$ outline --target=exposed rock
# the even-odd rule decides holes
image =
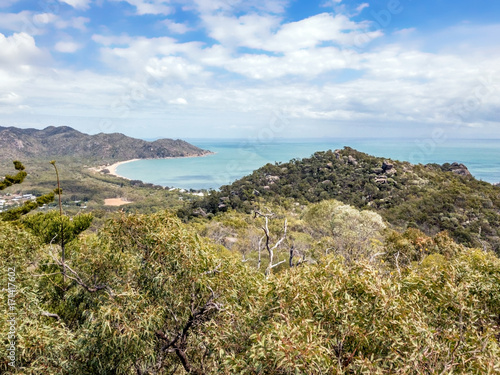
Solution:
[[[348,158],[348,163],[353,165],[356,166],[358,165],[358,162],[357,161],[353,156],[349,155]]]
[[[340,150],[338,149],[334,151],[334,156],[335,154],[336,159],[340,159],[341,157]]]
[[[321,184],[326,185],[333,185],[333,182],[330,180],[325,180],[321,182]]]
[[[375,177],[375,182],[378,183],[383,183],[383,184],[387,183],[387,176],[379,176]]]
[[[464,164],[460,164],[456,162],[451,164],[451,171],[456,174],[464,176],[471,176],[471,174],[468,169]]]
[[[237,241],[238,243],[238,239],[234,237],[225,237],[223,240],[223,244],[225,247],[230,249]]]
[[[382,165],[382,169],[385,173],[386,172],[394,168],[394,164],[393,164],[386,160],[385,159]]]
[[[280,178],[281,177],[272,175],[268,175],[267,174],[266,179],[270,184],[276,183],[275,182],[280,180]]]
[[[201,208],[198,208],[194,210],[193,213],[196,216],[206,217],[207,215],[206,211],[205,210]]]

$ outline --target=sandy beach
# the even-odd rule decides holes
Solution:
[[[115,163],[104,168],[108,170],[110,175],[111,175],[129,180],[131,179],[118,175],[116,172],[117,167],[123,164],[135,161],[142,160],[140,159],[130,159],[132,160],[128,160]]]
[[[140,159],[132,159],[130,160],[122,161],[109,165],[104,165],[96,167],[88,168],[92,171],[99,173],[103,172],[104,170],[108,170],[109,172],[108,174],[121,178],[129,180],[131,180],[127,178],[119,175],[116,172],[117,167],[123,164],[139,160],[142,160]]]

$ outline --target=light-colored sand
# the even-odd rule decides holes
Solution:
[[[98,173],[102,172],[102,171],[106,169],[110,172],[108,174],[121,178],[128,180],[130,180],[129,178],[119,175],[116,172],[117,167],[123,164],[135,161],[142,160],[152,160],[150,159],[130,159],[132,160],[128,160],[119,162],[109,165],[103,165],[103,166],[88,168],[91,170]],[[167,157],[163,159],[185,158],[198,157],[202,157],[212,155],[216,153],[212,152],[211,152],[204,155],[196,155],[180,157]]]
[[[117,167],[123,164],[139,160],[142,160],[140,159],[130,159],[132,160],[128,160],[115,163],[111,165],[100,166],[96,168],[92,168],[93,170],[97,172],[101,172],[106,169],[108,170],[110,175],[111,175],[129,180],[128,178],[118,175],[116,172]]]
[[[104,200],[104,205],[107,206],[120,206],[132,203],[134,202],[132,202],[122,198],[109,198]]]

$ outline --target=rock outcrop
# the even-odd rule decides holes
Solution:
[[[451,171],[456,174],[464,176],[471,176],[471,174],[468,169],[464,164],[460,164],[456,162],[451,164]]]

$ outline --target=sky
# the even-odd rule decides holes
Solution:
[[[372,1],[328,0],[45,0],[0,0],[0,125],[39,128],[66,125],[91,134],[117,132],[140,138],[250,138],[269,140],[276,138],[361,137],[416,137],[438,141],[447,138],[500,138],[500,2],[495,0],[376,0]]]

